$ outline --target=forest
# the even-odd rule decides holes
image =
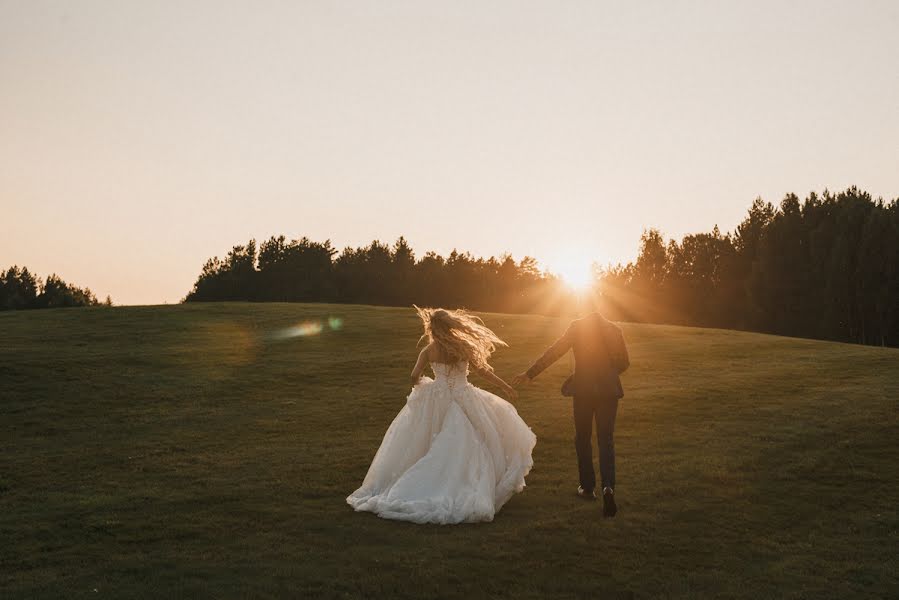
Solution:
[[[594,266],[594,290],[600,297],[605,314],[615,320],[736,329],[881,346],[899,346],[899,200],[873,199],[869,193],[853,187],[841,192],[810,193],[804,200],[790,193],[777,206],[757,198],[734,231],[723,233],[718,228],[669,241],[655,228],[643,233],[636,260],[625,265]],[[576,304],[576,296],[554,275],[542,271],[533,256],[516,261],[509,255],[484,258],[455,250],[446,257],[430,251],[417,258],[404,237],[389,245],[376,240],[366,247],[335,249],[330,242],[274,236],[258,245],[255,240],[233,247],[224,258],[209,258],[185,301],[265,301],[350,303],[403,306],[412,304],[467,308],[471,310],[555,315],[570,314]]]
[[[42,280],[24,267],[12,266],[8,269],[0,272],[0,310],[11,310],[95,306],[112,306],[112,301],[109,295],[103,303],[99,301],[89,288],[80,288],[66,282],[54,273]]]

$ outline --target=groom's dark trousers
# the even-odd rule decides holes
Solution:
[[[596,483],[592,454],[592,432],[595,423],[599,450],[601,482],[603,488],[615,486],[615,464],[614,429],[619,399],[624,397],[619,375],[629,367],[629,358],[621,330],[596,312],[583,318],[572,322],[566,331],[527,371],[528,377],[532,379],[570,350],[575,354],[575,369],[569,389],[573,394],[573,408],[575,427],[575,443],[578,461],[580,485],[584,490],[591,491],[595,489]]]
[[[577,456],[580,486],[586,490],[594,490],[596,483],[592,452],[592,435],[594,422],[598,441],[601,487],[615,488],[615,464],[614,429],[619,399],[588,395],[575,395],[573,399],[573,409],[575,428],[575,444]]]

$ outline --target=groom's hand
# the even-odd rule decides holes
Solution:
[[[517,387],[523,384],[531,383],[532,379],[527,375],[526,371],[515,376],[512,381],[513,386]]]

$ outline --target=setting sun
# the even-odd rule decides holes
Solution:
[[[562,261],[549,267],[550,271],[561,278],[572,290],[579,291],[583,291],[589,288],[594,281],[595,277],[593,267],[593,263],[590,259],[583,257],[569,257]]]

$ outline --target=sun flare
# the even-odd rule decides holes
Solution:
[[[587,290],[595,281],[595,276],[592,263],[589,259],[576,258],[572,258],[561,263],[552,271],[561,278],[568,287],[575,291],[580,292]]]

